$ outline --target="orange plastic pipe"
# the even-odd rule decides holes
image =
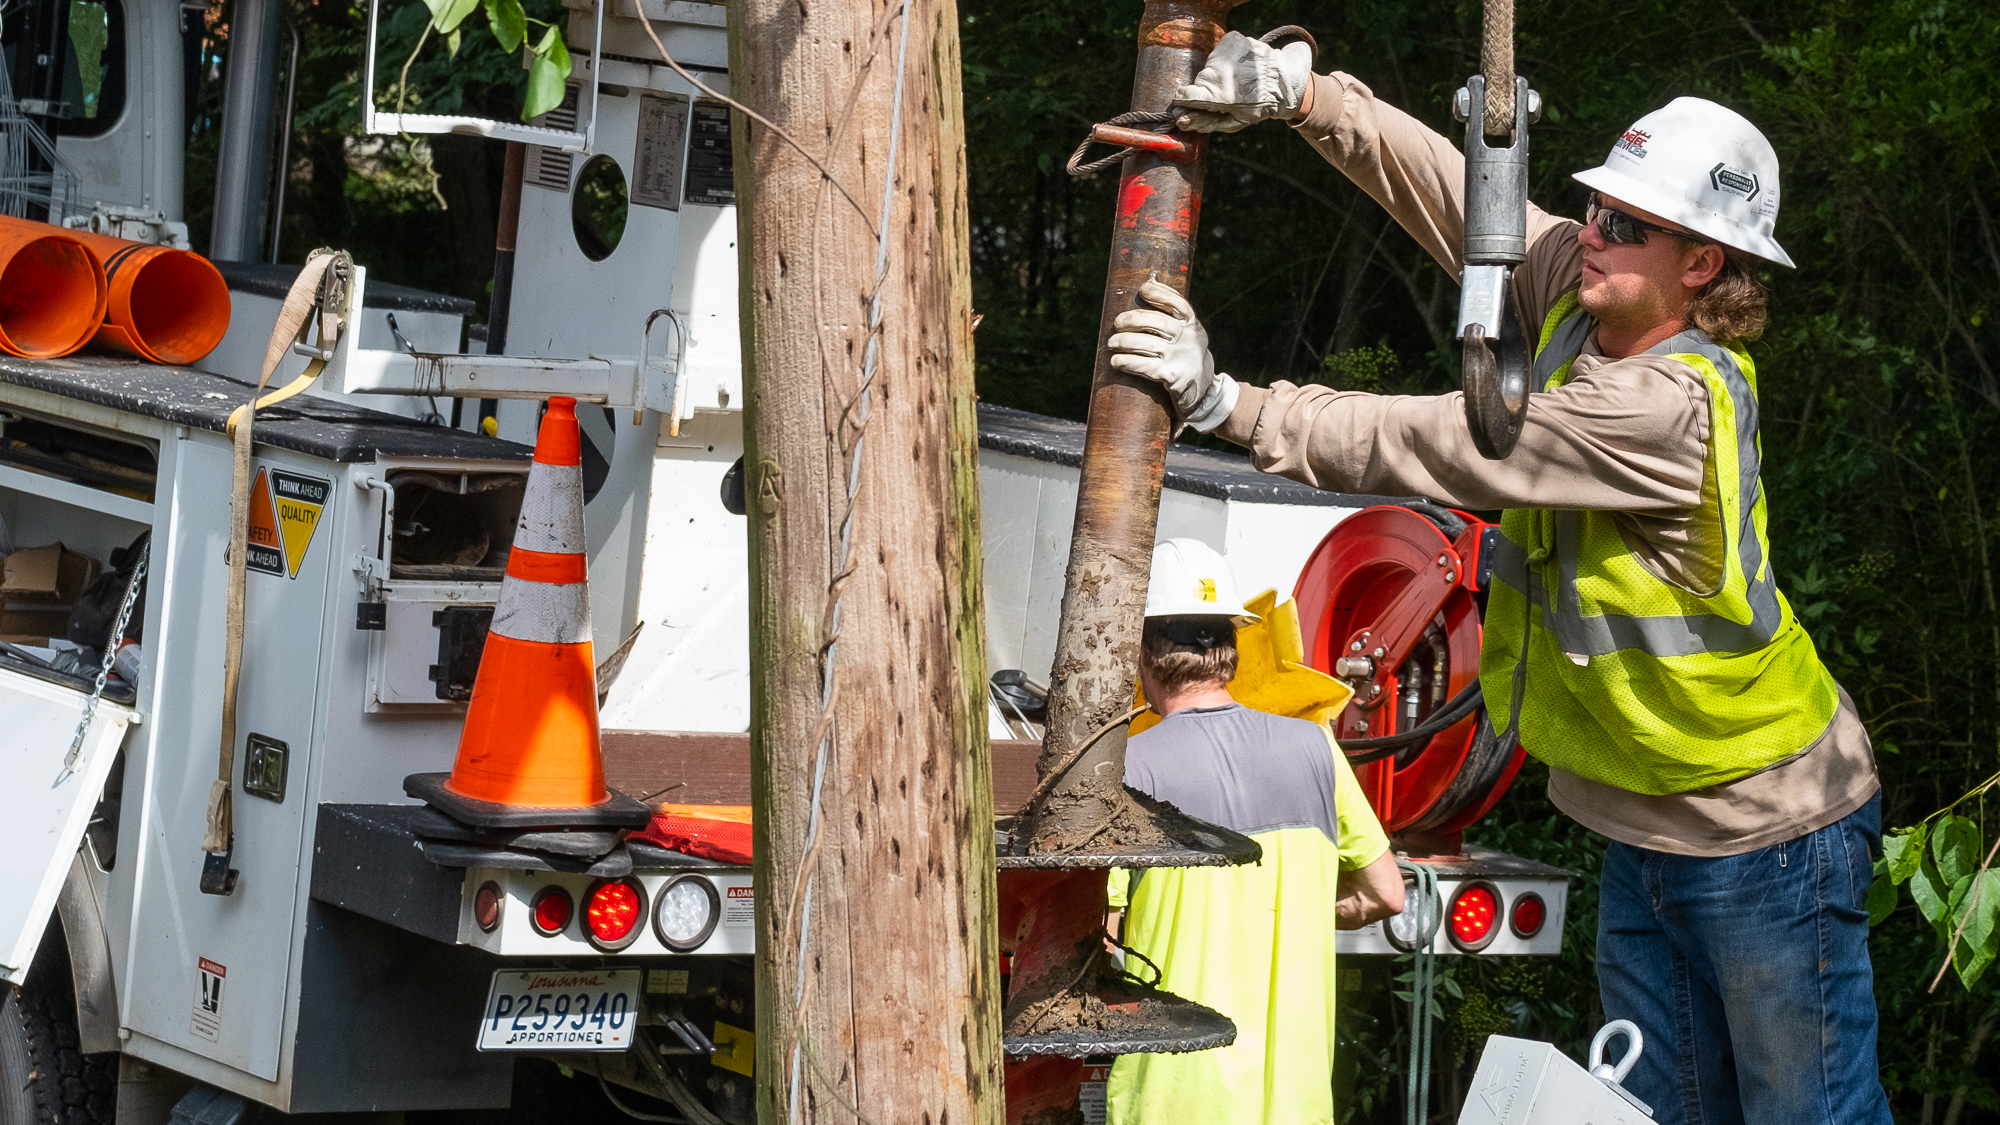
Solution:
[[[94,233],[79,232],[79,236],[102,267],[109,284],[108,309],[93,342],[98,346],[166,364],[190,364],[202,358],[221,342],[228,328],[231,311],[230,293],[223,277],[207,259],[190,251],[135,242]]]
[[[29,358],[54,358],[72,353],[88,342],[105,316],[108,290],[105,270],[74,232],[37,222],[0,215],[0,351]]]

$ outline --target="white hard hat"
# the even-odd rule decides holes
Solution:
[[[1780,198],[1778,160],[1774,148],[1755,126],[1731,109],[1701,98],[1682,97],[1641,118],[1615,142],[1603,166],[1575,174],[1576,181],[1728,246],[1788,267],[1795,264],[1772,236]]]
[[[1146,618],[1174,616],[1229,616],[1244,624],[1260,619],[1245,609],[1232,574],[1220,554],[1203,542],[1190,538],[1173,538],[1157,543],[1153,554],[1151,576],[1145,604]]]

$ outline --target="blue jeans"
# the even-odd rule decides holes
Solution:
[[[1605,1019],[1632,1019],[1645,1035],[1644,1054],[1622,1085],[1652,1107],[1659,1125],[1889,1125],[1892,1119],[1878,1075],[1877,1027],[1864,900],[1872,880],[1872,852],[1880,846],[1880,794],[1837,823],[1780,845],[1723,858],[1684,857],[1612,842],[1603,862],[1597,967]],[[1606,1047],[1614,1059],[1625,1045],[1621,1037]]]

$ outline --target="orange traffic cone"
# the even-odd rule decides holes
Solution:
[[[454,767],[450,774],[415,774],[405,780],[405,791],[466,824],[478,827],[558,826],[644,827],[652,815],[640,802],[608,790],[603,774],[586,576],[580,434],[571,397],[553,397],[543,418],[504,581],[482,654]]]

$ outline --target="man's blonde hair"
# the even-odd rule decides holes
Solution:
[[[1686,323],[1701,330],[1718,342],[1734,341],[1748,343],[1760,337],[1766,328],[1768,292],[1757,277],[1755,259],[1724,247],[1725,261],[1722,271],[1696,294],[1688,311]]]
[[[1238,658],[1234,637],[1234,626],[1230,618],[1218,616],[1174,616],[1147,618],[1142,636],[1142,647],[1149,660],[1152,676],[1163,690],[1175,693],[1210,684],[1226,685],[1236,674]]]

